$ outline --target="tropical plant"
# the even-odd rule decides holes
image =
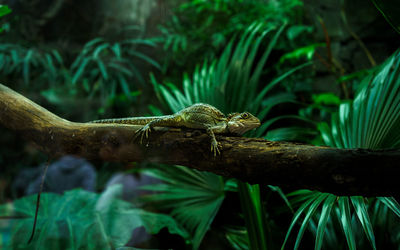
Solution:
[[[347,102],[340,105],[338,113],[333,115],[331,126],[321,123],[320,128],[325,144],[332,147],[345,148],[362,148],[377,149],[400,148],[400,136],[398,132],[400,128],[400,53],[398,51],[390,58],[373,74],[364,80],[353,102]],[[315,249],[321,249],[324,236],[327,226],[327,222],[336,216],[342,228],[349,248],[355,250],[362,237],[356,240],[356,228],[361,226],[371,246],[376,250],[377,244],[373,230],[374,224],[380,222],[375,218],[373,223],[370,217],[377,218],[377,212],[387,211],[383,217],[389,217],[387,213],[391,211],[400,217],[400,206],[393,197],[380,197],[376,199],[365,199],[359,196],[349,197],[339,197],[314,191],[300,190],[291,194],[296,202],[301,204],[294,216],[292,223],[288,231],[284,245],[293,227],[301,216],[304,215],[304,219],[301,225],[295,244],[295,250],[299,246],[302,236],[320,207],[323,207],[316,218],[318,225],[316,231]],[[358,219],[359,223],[353,223],[354,217]],[[387,207],[384,211],[381,207]],[[329,232],[335,231],[330,228]],[[398,241],[393,245],[398,245]]]
[[[263,23],[267,29],[285,23],[301,23],[300,7],[303,2],[296,0],[273,1],[261,0],[220,0],[214,1],[190,0],[178,4],[173,10],[173,14],[170,20],[160,27],[162,34],[161,40],[166,51],[165,70],[170,74],[180,74],[180,68],[193,68],[198,62],[213,58],[220,53],[236,33],[243,32],[254,22]],[[276,44],[282,48],[287,48],[288,46]],[[192,60],[196,57],[198,60]]]
[[[12,12],[11,9],[9,9],[7,5],[0,5],[0,17],[2,17]],[[0,33],[3,32],[3,27],[0,27]]]
[[[258,116],[261,120],[265,119],[271,108],[281,103],[294,100],[292,95],[280,96],[282,98],[266,98],[274,86],[291,74],[306,65],[299,66],[280,76],[268,83],[262,83],[261,77],[268,58],[285,26],[283,25],[271,38],[269,44],[260,56],[262,42],[266,36],[275,29],[271,27],[265,30],[263,24],[255,23],[249,26],[240,39],[232,39],[226,47],[220,57],[209,62],[205,61],[201,66],[197,66],[191,78],[185,73],[182,92],[172,83],[159,84],[152,75],[152,81],[160,99],[165,100],[171,111],[175,112],[191,104],[201,102],[209,103],[227,113],[242,110],[246,110]],[[237,188],[243,209],[248,234],[247,245],[254,249],[266,249],[267,245],[265,238],[266,231],[265,212],[261,200],[259,186],[238,182]],[[275,119],[268,122],[252,134],[258,136],[265,136],[266,131],[272,123],[279,119]],[[205,180],[203,172],[194,172],[190,170],[185,170],[194,173],[191,181],[195,186],[199,179]],[[196,220],[190,219],[182,222],[192,228],[198,228]],[[183,197],[182,203],[188,203],[199,198],[193,197]],[[187,209],[186,213],[188,218],[195,218],[197,214]],[[155,195],[151,198],[158,201],[166,198],[165,193],[160,196]],[[179,177],[171,175],[170,183],[177,183],[174,179]],[[211,183],[201,186],[213,186]],[[185,187],[181,186],[182,194]],[[205,203],[198,206],[206,206]],[[199,186],[199,191],[203,188]],[[214,200],[210,198],[210,202]]]
[[[165,227],[172,234],[178,234],[184,238],[188,236],[187,232],[178,225],[173,218],[167,215],[151,213],[134,207],[129,203],[119,199],[122,195],[122,185],[114,185],[105,190],[101,195],[78,189],[66,192],[62,195],[47,193],[42,193],[42,208],[39,214],[37,234],[31,243],[27,244],[35,210],[36,196],[32,195],[16,200],[11,204],[0,205],[1,219],[10,219],[9,227],[12,232],[10,239],[4,242],[0,242],[1,246],[13,249],[93,249],[114,249],[125,246],[131,238],[133,229],[144,226],[148,233],[155,234]]]
[[[73,73],[72,84],[78,84],[91,96],[95,96],[99,97],[103,100],[108,100],[113,99],[116,95],[122,91],[127,98],[132,98],[138,94],[137,90],[140,85],[144,85],[145,81],[140,71],[137,60],[144,62],[156,68],[160,68],[160,65],[154,60],[148,56],[137,50],[137,46],[156,46],[150,39],[130,38],[115,42],[109,42],[102,38],[97,38],[86,43],[80,53],[72,64],[70,69]]]
[[[202,240],[209,228],[220,207],[225,195],[224,191],[225,186],[222,177],[210,173],[193,170],[180,166],[160,166],[144,172],[147,175],[155,177],[164,182],[163,184],[158,184],[142,187],[143,189],[160,192],[161,194],[150,195],[144,200],[152,201],[157,200],[158,209],[164,209],[171,212],[170,213],[177,221],[181,222],[192,236],[191,241],[194,249],[198,249]]]
[[[0,5],[0,17],[4,16],[10,13],[11,13],[11,11],[8,7],[7,5]]]
[[[34,86],[42,88],[54,85],[60,77],[59,71],[65,69],[63,60],[60,54],[57,50],[53,49],[27,48],[18,44],[2,43],[0,45],[0,71],[4,76],[15,75],[21,76],[25,85],[29,85],[33,82],[40,86]]]

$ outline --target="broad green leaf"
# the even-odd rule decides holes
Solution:
[[[17,215],[23,218],[11,220],[13,230],[12,237],[8,245],[14,249],[77,249],[81,248],[90,249],[111,249],[124,246],[132,236],[132,231],[136,228],[144,226],[148,233],[156,234],[163,228],[167,228],[171,234],[179,234],[186,239],[187,233],[180,228],[172,218],[166,215],[148,212],[135,208],[129,203],[118,199],[122,194],[122,187],[118,185],[109,187],[102,195],[81,190],[74,190],[66,192],[62,195],[47,193],[43,193],[41,197],[41,204],[38,216],[37,232],[30,246],[26,243],[29,237],[35,211],[36,195],[29,196],[15,201],[13,205],[13,211],[9,211],[7,215]],[[1,205],[0,212],[4,211],[5,205]]]
[[[4,16],[12,12],[7,5],[0,5],[0,17]]]
[[[318,44],[313,44],[303,47],[297,49],[291,52],[284,54],[280,59],[280,63],[283,63],[288,60],[298,60],[305,57],[307,60],[311,60],[317,48],[327,46],[323,43],[316,43]]]
[[[340,98],[335,94],[333,93],[319,93],[321,94],[316,94],[312,95],[312,100],[313,98],[314,103],[322,105],[339,105],[341,102]]]

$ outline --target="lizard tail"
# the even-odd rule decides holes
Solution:
[[[121,118],[105,119],[90,121],[90,123],[94,123],[113,124],[119,124],[138,125],[145,125],[154,120],[156,120],[160,118],[165,116],[160,116],[158,117],[135,117]]]
[[[123,124],[128,123],[128,118],[113,118],[111,119],[102,119],[98,120],[90,121],[90,123],[116,123]]]

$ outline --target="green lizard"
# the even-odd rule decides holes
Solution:
[[[135,133],[135,138],[140,137],[140,143],[142,143],[144,135],[147,139],[153,127],[157,126],[162,127],[184,127],[196,129],[204,129],[211,138],[211,150],[214,155],[220,154],[219,145],[215,137],[215,133],[220,134],[227,134],[231,133],[241,135],[250,130],[260,126],[260,120],[248,112],[230,114],[226,116],[216,108],[207,104],[198,103],[190,106],[172,115],[148,117],[136,117],[113,119],[94,120],[92,123],[115,123],[135,125],[145,125]]]

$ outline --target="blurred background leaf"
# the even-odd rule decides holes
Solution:
[[[113,249],[124,245],[131,239],[133,230],[139,227],[145,227],[148,233],[155,234],[165,227],[173,234],[178,234],[185,238],[187,234],[169,215],[156,214],[135,208],[130,204],[119,199],[122,195],[122,186],[115,185],[108,188],[101,195],[81,190],[72,190],[61,195],[49,193],[43,193],[41,197],[41,208],[39,212],[37,231],[31,244],[27,245],[35,212],[36,195],[28,196],[13,202],[12,209],[7,209],[7,213],[1,216],[21,217],[18,219],[13,219],[11,224],[12,230],[12,236],[8,246],[13,249],[30,249],[34,248],[49,249],[77,249],[81,248],[90,249]],[[6,211],[7,205],[1,205],[0,211]]]

